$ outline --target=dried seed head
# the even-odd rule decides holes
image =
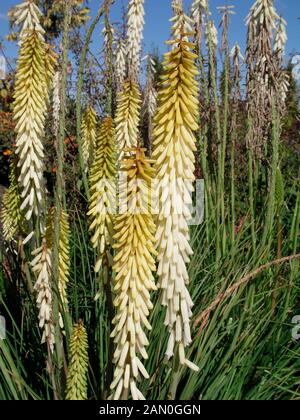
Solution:
[[[252,26],[254,31],[254,37],[260,30],[260,26],[266,27],[268,32],[270,33],[274,30],[276,26],[276,21],[280,18],[276,11],[274,5],[274,0],[256,0],[251,8],[249,13],[246,19],[247,26]]]
[[[264,146],[267,143],[270,136],[270,130],[272,118],[272,112],[273,100],[276,98],[278,90],[278,83],[276,58],[273,51],[273,32],[276,27],[276,23],[279,17],[275,10],[273,0],[256,0],[251,9],[246,19],[246,23],[248,27],[247,52],[246,59],[248,68],[247,83],[247,87],[249,99],[248,104],[248,111],[253,122],[253,128],[251,133],[248,133],[248,147],[251,147],[255,156],[261,158],[263,154]]]
[[[235,14],[234,10],[233,10],[235,6],[230,5],[227,5],[223,6],[217,7],[218,11],[222,16],[221,21],[219,27],[223,28],[222,29],[222,41],[221,48],[222,52],[226,54],[227,55],[229,51],[228,40],[228,33],[230,20],[230,16]]]

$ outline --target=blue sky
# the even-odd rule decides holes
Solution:
[[[157,46],[162,53],[165,50],[164,41],[168,39],[170,31],[170,24],[168,20],[171,16],[171,0],[145,0],[146,16],[146,22],[144,36],[144,51],[147,52],[153,46]],[[300,36],[300,0],[276,0],[275,2],[278,13],[283,15],[288,23],[288,35],[287,54],[300,52],[300,46],[299,42]],[[244,19],[254,0],[232,0],[227,2],[227,4],[234,5],[236,14],[232,18],[230,29],[230,41],[233,47],[235,42],[239,42],[243,50],[245,49],[246,29]],[[16,0],[0,0],[0,40],[3,40],[8,31],[8,22],[6,16],[8,9],[19,2]],[[112,10],[111,18],[114,23],[120,21],[122,13],[122,4],[127,5],[127,0],[116,0]],[[99,25],[95,32],[92,49],[95,54],[100,51],[102,41],[100,36],[102,25]],[[219,23],[220,17],[216,10],[217,6],[226,4],[226,0],[210,0],[210,6],[216,23]],[[16,44],[4,42],[5,53],[9,57],[15,57],[17,52]],[[94,16],[100,3],[100,0],[90,0],[89,5]],[[185,6],[189,7],[191,0],[184,0]]]

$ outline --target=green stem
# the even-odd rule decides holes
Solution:
[[[235,205],[235,154],[236,138],[236,134],[234,131],[231,146],[231,155],[230,159],[231,173],[231,238],[232,246],[234,246],[235,240],[235,228],[236,224]]]
[[[113,108],[113,72],[114,74],[113,67],[113,52],[112,45],[113,43],[112,34],[109,30],[108,38],[109,44],[107,54],[108,55],[107,60],[107,82],[106,89],[107,93],[106,112],[109,116],[112,116]],[[110,26],[110,20],[109,18],[110,14],[109,12],[110,2],[107,2],[105,6],[105,24],[108,29]]]
[[[216,248],[216,260],[218,261],[221,256],[221,241],[222,243],[221,234],[221,207],[222,199],[221,194],[222,190],[221,185],[222,185],[221,181],[220,172],[221,164],[220,160],[221,154],[222,134],[221,129],[220,114],[219,101],[217,84],[216,77],[215,59],[213,49],[211,36],[210,31],[208,35],[209,51],[210,71],[211,85],[212,83],[214,101],[215,107],[215,118],[216,124],[217,142],[219,151],[218,176],[217,191],[217,195],[216,199],[217,205],[216,225],[217,229],[216,235],[217,239]]]
[[[252,146],[251,143],[248,147],[248,173],[249,193],[249,197],[250,217],[251,231],[252,249],[254,253],[256,249],[256,244],[255,223],[255,214],[254,193],[254,186],[253,169],[253,165],[254,163]]]
[[[179,354],[178,345],[176,345],[174,353],[174,364],[173,369],[172,380],[169,389],[168,396],[168,400],[176,400],[177,389],[178,387],[181,375],[181,367],[179,358]]]
[[[199,147],[200,153],[200,158],[202,167],[202,171],[205,184],[205,224],[207,245],[211,243],[210,227],[210,223],[208,221],[208,217],[212,208],[211,202],[212,196],[211,186],[211,182],[209,174],[209,164],[208,159],[211,159],[211,156],[208,156],[208,125],[206,117],[203,129],[203,135],[199,129],[199,135],[200,143]],[[207,76],[205,72],[203,58],[199,46],[198,49],[198,63],[200,75],[200,79],[202,83],[202,87],[204,94],[204,108],[205,110],[209,109],[209,93]]]
[[[57,166],[56,181],[55,204],[54,236],[53,257],[53,286],[54,290],[53,297],[53,315],[55,322],[55,339],[56,365],[57,369],[55,377],[56,378],[57,398],[62,400],[63,394],[62,386],[61,386],[64,373],[64,356],[63,341],[59,323],[59,310],[60,302],[58,282],[59,276],[60,229],[61,212],[64,201],[64,188],[63,171],[64,149],[66,106],[67,73],[68,59],[69,31],[71,16],[71,5],[70,0],[66,0],[64,14],[64,25],[62,47],[62,68],[61,91],[61,105],[60,112],[59,131],[57,149]]]
[[[279,158],[279,152],[280,130],[280,118],[278,109],[276,109],[276,104],[273,100],[272,115],[272,119],[273,123],[272,130],[272,152],[271,175],[271,180],[269,190],[267,209],[265,224],[262,241],[262,245],[264,248],[268,241],[268,246],[272,245],[271,244],[272,232],[274,223],[275,211],[275,199],[276,179],[276,175],[278,166]]]
[[[221,154],[220,158],[221,166],[219,169],[219,190],[221,202],[221,224],[223,228],[222,235],[222,251],[224,256],[226,249],[226,234],[225,211],[225,171],[226,151],[227,147],[228,127],[229,100],[229,55],[227,52],[225,59],[225,81],[224,104],[224,111],[223,132],[222,145],[221,150]]]

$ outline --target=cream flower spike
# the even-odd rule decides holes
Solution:
[[[246,19],[246,24],[248,25],[252,23],[256,28],[261,25],[265,25],[266,29],[267,27],[270,32],[276,28],[276,23],[280,18],[275,9],[274,4],[274,0],[256,0],[251,8],[249,13]]]
[[[126,47],[125,43],[121,37],[118,41],[115,53],[115,72],[116,78],[117,90],[120,91],[125,80],[126,76]]]
[[[14,7],[14,14],[15,24],[21,26],[20,39],[22,43],[23,38],[27,36],[28,31],[35,30],[40,36],[42,40],[45,32],[40,23],[40,19],[42,15],[42,13],[36,4],[32,0],[28,0]]]
[[[40,215],[42,211],[42,201],[44,188],[43,181],[43,163],[44,153],[42,141],[44,134],[45,113],[49,99],[49,93],[54,72],[55,58],[52,52],[45,43],[42,34],[28,24],[29,28],[21,39],[21,43],[16,73],[16,79],[14,97],[14,119],[16,123],[15,129],[16,135],[16,153],[18,157],[18,166],[20,169],[19,181],[22,187],[22,203],[21,210],[27,210],[25,216],[27,220],[31,219],[33,213],[36,215]],[[27,25],[27,20],[32,17],[29,13],[23,25]],[[27,6],[31,8],[32,2],[26,2]]]
[[[137,80],[139,75],[142,46],[143,34],[144,22],[145,24],[144,17],[145,13],[144,8],[144,0],[129,0],[128,10],[127,31],[127,47],[128,69],[128,74],[132,80]]]
[[[42,343],[47,343],[51,352],[53,352],[55,343],[53,317],[53,305],[51,283],[51,252],[47,245],[46,240],[43,240],[42,246],[33,252],[34,259],[31,263],[32,269],[37,278],[34,288],[37,294],[37,306],[39,310],[39,327],[43,330]]]
[[[153,220],[151,202],[153,170],[150,166],[152,162],[145,157],[144,149],[126,149],[121,169],[126,178],[121,180],[120,189],[120,200],[122,204],[122,209],[116,219],[114,236],[116,253],[114,260],[114,269],[116,273],[115,281],[113,290],[115,294],[114,306],[116,307],[116,315],[113,321],[115,328],[112,334],[116,347],[113,360],[115,366],[114,377],[110,388],[113,392],[112,400],[128,399],[130,393],[134,400],[141,400],[145,399],[136,384],[140,376],[150,378],[141,360],[148,358],[146,348],[148,341],[145,330],[151,330],[151,326],[148,320],[149,312],[153,307],[150,297],[150,292],[156,289],[154,281],[155,262],[153,258],[156,254],[154,247],[155,237],[155,225]]]
[[[113,41],[114,41],[115,30],[112,24],[108,23],[110,24],[105,25],[103,29],[102,28],[102,33],[104,46],[104,50],[107,50],[107,47],[110,41],[110,37],[112,37]]]
[[[163,64],[164,68],[161,85],[158,92],[158,107],[154,122],[153,158],[155,161],[156,177],[158,184],[156,189],[159,193],[159,214],[157,222],[158,275],[162,298],[162,305],[167,308],[165,322],[170,334],[166,354],[169,359],[178,351],[181,364],[188,366],[196,371],[199,369],[185,357],[185,349],[191,342],[190,319],[192,315],[193,303],[187,288],[189,281],[187,265],[193,252],[189,243],[189,231],[188,222],[191,218],[189,206],[192,201],[193,182],[195,181],[195,162],[196,140],[194,132],[198,127],[198,82],[196,78],[198,72],[195,63],[196,55],[192,51],[194,44],[181,40],[174,40],[177,46],[170,52],[166,54]]]
[[[109,54],[112,53],[111,48],[112,47],[111,43],[114,44],[115,30],[112,24],[108,23],[107,22],[102,30],[103,42],[104,59],[106,64],[106,67],[108,67],[109,59]]]
[[[174,13],[178,12],[179,10],[182,11],[183,9],[183,0],[172,0],[172,8]]]
[[[115,120],[116,126],[116,144],[121,159],[125,148],[136,147],[138,142],[138,131],[140,119],[141,102],[142,104],[140,89],[137,83],[132,81],[126,81],[123,85],[122,90],[118,93],[117,102],[117,107]]]
[[[288,39],[286,27],[287,23],[281,16],[280,18],[277,27],[274,44],[274,51],[278,54],[280,55],[280,59],[283,59],[285,52],[286,44]]]
[[[189,33],[193,32],[194,28],[194,23],[193,19],[192,19],[184,13],[183,6],[181,1],[176,1],[173,5],[174,15],[170,20],[172,24],[172,35],[174,39],[179,39],[183,30],[184,33]],[[187,40],[187,36],[182,39]]]
[[[208,0],[193,0],[192,4],[191,5],[191,14],[195,22],[199,22],[201,16],[202,14],[202,16],[206,14],[208,9]]]
[[[211,39],[212,45],[213,50],[216,51],[218,46],[218,32],[216,27],[213,21],[211,20],[209,20],[206,24],[205,30],[206,36],[206,44],[208,49],[209,47],[209,39]]]
[[[157,94],[156,90],[154,86],[155,75],[156,75],[155,63],[150,54],[147,58],[148,63],[147,64],[147,78],[145,90],[144,100],[143,107],[147,109],[148,115],[152,118],[155,114],[156,109],[157,105]]]
[[[281,68],[281,72],[279,86],[279,92],[282,103],[282,110],[284,111],[286,108],[286,102],[288,91],[290,85],[290,81],[289,76],[286,71],[282,70],[285,53],[286,44],[288,39],[286,27],[287,23],[281,16],[279,22],[278,20],[277,28],[275,36],[274,45],[274,51],[277,57],[279,68]]]

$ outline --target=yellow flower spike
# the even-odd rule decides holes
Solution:
[[[116,215],[115,234],[116,243],[114,247],[117,251],[114,260],[114,267],[116,274],[114,289],[115,295],[114,304],[116,308],[116,315],[113,321],[115,328],[112,335],[117,346],[114,355],[115,370],[111,389],[113,393],[111,398],[115,400],[126,399],[131,395],[134,400],[140,400],[145,398],[137,387],[136,383],[141,375],[145,378],[149,377],[141,359],[148,359],[146,348],[148,341],[144,330],[152,329],[147,318],[153,306],[150,299],[150,291],[156,290],[153,274],[150,270],[155,271],[155,264],[154,257],[156,253],[154,247],[155,225],[153,221],[151,200],[152,196],[151,182],[154,171],[151,167],[151,161],[145,157],[144,149],[136,148],[134,149],[126,149],[121,170],[128,178],[121,181],[120,190],[127,199],[125,204],[129,205],[124,214]]]
[[[61,302],[64,307],[65,312],[68,308],[67,289],[67,285],[69,281],[70,271],[70,243],[69,241],[70,237],[70,233],[69,218],[67,213],[63,209],[61,213],[60,224],[60,231],[59,254],[59,279],[58,286],[60,294]]]
[[[55,56],[52,50],[46,44],[44,38],[44,31],[41,27],[39,21],[41,13],[33,2],[27,1],[16,8],[17,24],[24,23],[20,35],[20,48],[17,66],[14,99],[14,114],[16,138],[16,153],[18,157],[18,166],[20,170],[19,181],[22,187],[22,201],[21,210],[26,210],[25,219],[30,220],[33,214],[41,215],[44,189],[43,180],[43,163],[44,155],[43,144],[45,116],[51,82],[54,72]]]
[[[89,168],[89,164],[92,162],[96,145],[96,134],[97,118],[95,110],[90,106],[88,106],[83,116],[81,130],[82,145],[83,151],[83,155],[85,167],[85,171],[88,172]]]
[[[70,348],[69,363],[67,379],[67,387],[66,400],[87,400],[87,384],[88,362],[88,340],[86,330],[82,322],[77,323],[79,324],[74,325],[72,334],[70,342]]]
[[[185,349],[191,342],[190,321],[193,303],[187,288],[189,281],[187,267],[192,251],[189,242],[189,236],[188,221],[191,217],[189,206],[193,189],[195,165],[194,153],[196,149],[194,132],[197,128],[198,110],[197,102],[198,94],[198,87],[195,78],[197,71],[194,60],[195,56],[191,51],[194,45],[184,39],[177,40],[179,46],[165,55],[164,73],[158,94],[158,107],[154,122],[153,158],[156,159],[155,168],[159,194],[159,211],[157,233],[159,287],[162,295],[162,303],[167,309],[165,322],[170,334],[166,354],[169,359],[174,355],[175,345],[182,365],[186,365],[195,370],[199,370],[196,366],[185,358]]]
[[[13,240],[14,236],[23,229],[24,218],[20,210],[21,204],[21,199],[18,182],[16,178],[14,166],[11,164],[9,178],[10,184],[8,188],[5,192],[3,196],[3,201],[0,216],[3,229],[3,235],[6,240],[9,241]]]
[[[113,219],[115,211],[116,201],[116,163],[115,140],[115,131],[112,118],[106,117],[102,122],[97,140],[94,162],[91,169],[90,178],[90,199],[88,215],[90,219],[90,231],[93,235],[91,240],[94,248],[98,250],[98,256],[95,268],[95,272],[99,272],[105,250],[112,243],[113,229]]]
[[[60,325],[62,329],[63,327],[62,314],[61,316],[62,309],[66,312],[68,310],[67,285],[69,281],[70,273],[70,232],[69,219],[68,215],[66,211],[62,210],[60,220],[60,229],[59,252],[59,270],[58,287],[60,295],[60,304],[64,307],[60,308]],[[54,238],[54,225],[55,209],[54,207],[49,210],[47,219],[45,236],[45,240],[49,249],[52,251]]]
[[[115,121],[116,125],[116,143],[121,156],[122,157],[125,147],[136,147],[138,143],[138,130],[140,119],[141,103],[142,103],[140,90],[138,84],[132,81],[126,81],[123,85],[123,89],[118,93],[117,102],[117,108]]]

